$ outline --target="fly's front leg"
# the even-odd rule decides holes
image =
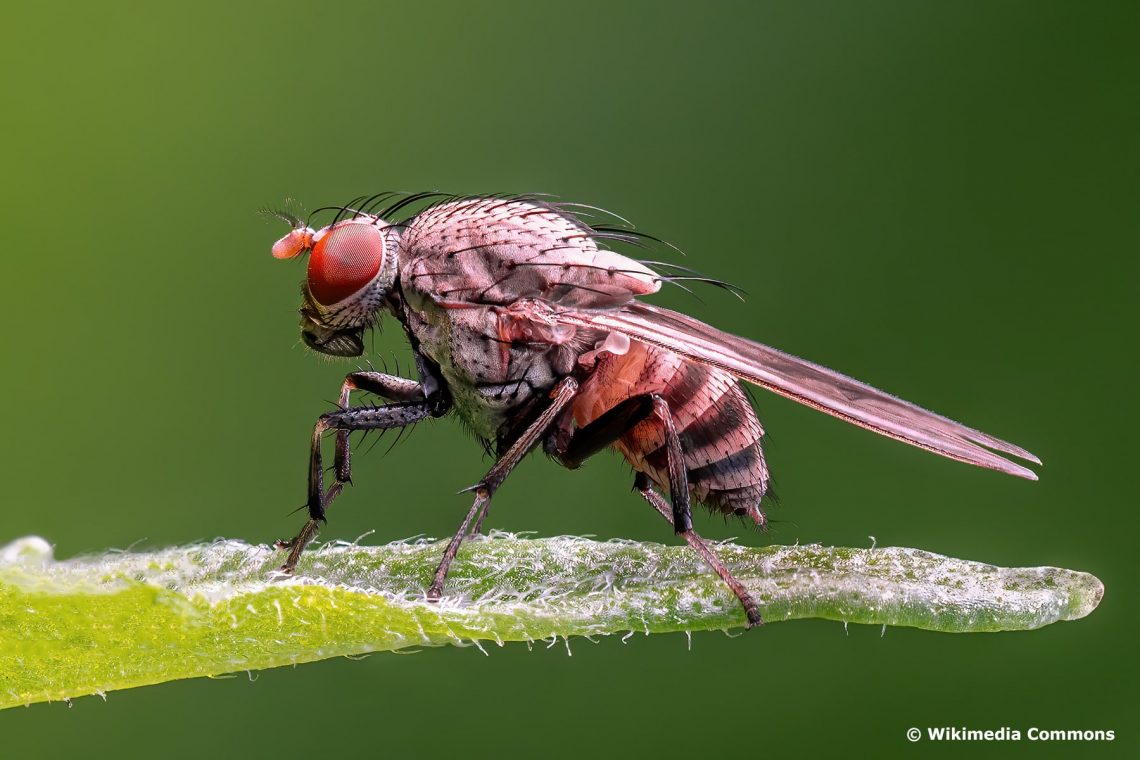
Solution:
[[[313,434],[310,459],[308,508],[312,519],[300,535],[291,541],[277,541],[277,548],[292,548],[299,543],[302,547],[315,536],[317,528],[316,522],[323,519],[323,512],[339,494],[345,483],[351,483],[351,452],[349,444],[350,429],[337,430],[334,463],[336,480],[325,493],[314,496],[314,486],[319,492],[323,478],[323,472],[319,471],[321,466],[320,437],[324,430],[319,420]],[[391,401],[415,401],[425,399],[421,383],[409,379],[372,371],[359,371],[347,374],[343,381],[339,398],[339,406],[342,411],[348,411],[351,391],[359,390],[371,393]],[[314,509],[318,512],[319,516],[313,517]],[[318,470],[314,473],[314,464]]]
[[[348,478],[340,475],[350,475],[346,466],[343,474],[339,465],[335,468],[337,478],[328,491],[324,490],[323,481],[324,470],[322,460],[321,444],[323,435],[327,430],[335,430],[346,436],[355,431],[382,430],[407,426],[433,415],[427,401],[402,401],[378,407],[347,408],[322,415],[314,427],[311,443],[308,496],[307,505],[312,519],[323,521],[325,511]]]
[[[339,398],[339,407],[343,410],[349,409],[350,395],[353,390],[365,391],[391,401],[419,401],[425,398],[422,384],[416,381],[400,377],[372,371],[361,371],[348,374],[343,382]],[[340,491],[344,484],[351,484],[351,465],[350,430],[338,430],[336,436],[334,463],[336,481],[330,488],[330,494],[325,499],[326,508]]]
[[[442,590],[451,564],[474,521],[481,519],[494,493],[517,464],[542,440],[577,393],[579,383],[570,376],[560,381],[551,392],[551,404],[523,433],[487,473],[479,483],[464,491],[476,491],[476,498],[460,527],[447,546],[427,594],[428,600],[438,600],[442,595]]]
[[[314,427],[311,443],[307,507],[311,516],[296,538],[288,542],[279,542],[277,546],[291,550],[282,570],[287,573],[293,571],[305,546],[316,534],[329,503],[339,492],[343,483],[338,479],[326,493],[323,484],[323,466],[321,450],[322,435],[329,430],[350,432],[358,430],[382,430],[405,426],[435,415],[435,409],[428,400],[398,402],[379,407],[367,407],[344,409],[321,416]]]

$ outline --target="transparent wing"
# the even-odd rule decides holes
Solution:
[[[851,423],[938,454],[942,456],[1036,481],[1036,473],[993,452],[999,452],[1038,464],[1040,460],[1029,451],[936,414],[842,374],[755,342],[726,333],[682,314],[639,302],[619,309],[593,312],[562,312],[556,318],[567,324],[617,332],[721,369],[747,381]]]

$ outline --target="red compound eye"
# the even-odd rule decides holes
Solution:
[[[338,303],[367,285],[380,271],[384,256],[384,241],[382,231],[370,222],[345,221],[337,225],[320,238],[313,246],[308,265],[308,280],[310,292],[319,303],[326,305]]]

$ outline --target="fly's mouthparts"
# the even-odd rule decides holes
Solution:
[[[363,327],[350,331],[336,332],[323,336],[308,330],[302,330],[302,339],[306,346],[321,353],[332,356],[351,357],[362,355],[364,350],[363,333]]]

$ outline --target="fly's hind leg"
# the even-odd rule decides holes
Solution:
[[[691,499],[687,473],[680,441],[668,404],[661,396],[653,395],[653,413],[663,422],[670,483],[670,506],[652,487],[647,476],[638,472],[634,487],[659,513],[673,524],[675,530],[736,595],[745,611],[749,628],[761,625],[763,621],[755,601],[722,561],[693,529],[691,519]]]
[[[751,628],[764,624],[756,603],[749,593],[723,562],[692,528],[679,532],[688,544],[731,590],[741,603],[748,621],[747,627]],[[635,489],[668,521],[673,522],[672,508],[667,501],[652,487],[647,476],[639,472],[635,479]]]
[[[446,548],[427,594],[428,600],[439,600],[448,572],[462,542],[468,535],[473,523],[482,519],[494,493],[513,469],[547,434],[577,393],[579,383],[570,376],[560,381],[551,392],[551,403],[508,449],[478,484],[464,490],[476,492],[476,498],[464,520]]]
[[[310,517],[297,536],[290,541],[278,541],[276,547],[290,551],[281,571],[292,573],[304,548],[316,535],[327,508],[340,493],[345,483],[351,482],[351,468],[349,433],[358,430],[381,430],[404,426],[438,414],[438,410],[425,399],[420,382],[374,372],[357,372],[347,375],[342,386],[338,411],[320,416],[314,428],[311,440],[307,506]],[[323,435],[327,430],[337,430],[334,466],[335,480],[325,491],[321,443]],[[397,401],[386,406],[349,408],[351,390],[362,390]]]
[[[670,485],[671,504],[655,491],[646,475],[638,472],[635,483],[636,490],[660,513],[736,595],[744,609],[750,628],[763,623],[754,599],[692,527],[690,488],[680,440],[667,402],[659,395],[650,394],[627,399],[606,412],[591,423],[573,432],[567,425],[556,429],[546,441],[546,450],[568,468],[575,469],[587,458],[609,446],[638,424],[651,416],[657,416],[663,423]]]

